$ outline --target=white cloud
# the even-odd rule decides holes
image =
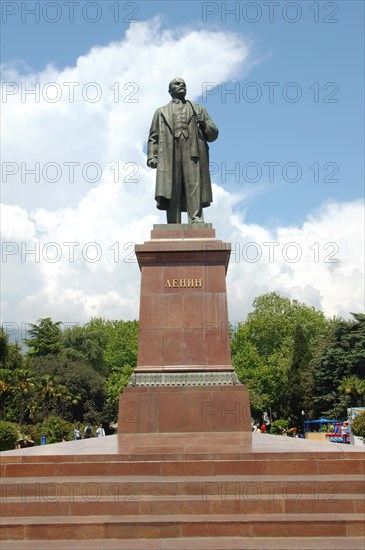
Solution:
[[[6,140],[2,160],[16,165],[7,165],[8,174],[3,193],[3,202],[24,206],[27,210],[42,207],[53,210],[60,207],[75,206],[96,183],[91,182],[100,174],[88,163],[95,163],[103,170],[115,161],[145,165],[143,146],[155,108],[169,101],[167,90],[169,81],[176,75],[184,76],[187,81],[189,97],[193,98],[202,93],[202,82],[209,81],[221,82],[248,68],[248,47],[233,34],[221,32],[193,31],[178,35],[161,29],[158,19],[131,25],[123,41],[112,43],[105,47],[94,47],[88,54],[78,58],[76,65],[59,71],[51,66],[37,74],[19,74],[13,67],[3,66],[4,82],[14,82],[14,86],[5,86],[3,126]],[[26,170],[35,170],[35,163],[39,163],[40,181],[35,183],[35,176]],[[130,172],[120,173],[123,180]],[[30,90],[37,90],[36,94],[26,92]],[[17,169],[15,175],[10,174]]]
[[[360,228],[364,226],[364,205],[362,200],[344,203],[328,202],[315,212],[310,213],[302,227],[280,227],[270,231],[264,228],[250,224],[245,224],[239,216],[231,214],[230,223],[225,223],[221,231],[232,244],[232,254],[227,285],[231,285],[230,302],[231,319],[241,320],[250,309],[254,297],[265,292],[278,291],[287,296],[322,310],[329,316],[338,315],[348,318],[350,312],[363,311],[364,297],[364,242]]]
[[[85,322],[92,316],[125,319],[138,317],[140,274],[133,252],[134,244],[148,240],[153,223],[164,223],[165,217],[154,208],[153,194],[155,174],[145,166],[144,146],[154,109],[168,101],[167,86],[170,79],[179,74],[187,80],[189,97],[193,99],[200,95],[204,81],[220,82],[242,76],[251,64],[248,46],[232,34],[203,30],[185,31],[179,34],[163,30],[155,20],[131,26],[123,41],[95,48],[77,60],[76,66],[59,71],[50,66],[38,74],[21,74],[11,67],[5,67],[4,80],[13,80],[19,87],[19,92],[9,96],[3,105],[5,146],[2,155],[10,172],[3,188],[4,202],[2,228],[3,244],[3,322],[27,323],[46,316],[66,322]],[[233,243],[233,252],[228,274],[228,288],[231,321],[242,320],[258,294],[276,290],[322,309],[329,315],[359,311],[362,301],[362,249],[358,234],[362,211],[360,203],[328,204],[310,215],[302,227],[280,227],[271,232],[262,227],[244,223],[245,196],[234,196],[215,184],[214,203],[205,216],[216,229],[217,238]],[[33,87],[39,81],[40,103],[30,96],[22,103],[20,90]],[[340,247],[333,256],[339,263],[325,263],[325,255],[331,253],[330,242]],[[287,245],[291,242],[297,243],[302,254],[297,263],[289,261],[296,249]],[[24,171],[33,167],[39,162],[40,182]],[[101,100],[94,103],[85,100],[86,95],[102,90]],[[70,102],[66,83],[81,83],[74,87],[75,100]],[[42,93],[48,98],[58,90],[62,91],[61,99],[53,103],[43,98]],[[56,165],[46,163],[58,163],[62,175],[58,182],[43,181],[57,176]],[[96,169],[86,163],[95,163],[100,166],[99,180],[92,182]],[[258,262],[251,262],[256,250],[263,253]],[[76,162],[73,182],[69,176],[72,162]],[[272,262],[269,256],[270,245],[274,256]],[[46,86],[53,81],[57,86]],[[279,242],[278,246],[265,244]]]

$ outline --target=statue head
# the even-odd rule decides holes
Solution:
[[[179,77],[175,77],[169,84],[169,88],[168,90],[172,98],[184,99],[187,91],[186,84],[183,78]]]

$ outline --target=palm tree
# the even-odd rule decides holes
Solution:
[[[20,424],[24,423],[25,419],[29,417],[33,416],[32,412],[34,408],[34,405],[32,401],[32,394],[34,390],[35,386],[34,380],[29,370],[25,369],[19,369],[17,372],[17,381],[14,387],[14,391],[16,399],[19,403],[19,422]]]
[[[352,407],[353,406],[363,406],[365,395],[365,380],[362,379],[355,375],[350,375],[342,379],[340,384],[338,388],[340,392],[350,397]]]

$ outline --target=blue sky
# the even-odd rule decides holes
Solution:
[[[233,2],[113,2],[105,1],[92,3],[84,1],[74,5],[74,22],[70,22],[72,15],[67,3],[59,2],[59,11],[49,6],[44,13],[41,8],[47,3],[41,2],[37,17],[31,13],[35,8],[35,2],[3,2],[3,25],[2,60],[26,64],[31,70],[40,71],[50,62],[60,69],[74,64],[78,57],[97,45],[102,46],[122,39],[131,19],[142,21],[160,14],[165,28],[201,28],[231,31],[249,40],[256,63],[244,77],[237,76],[238,97],[224,92],[225,88],[220,85],[216,94],[206,96],[206,106],[222,132],[220,138],[212,149],[211,158],[217,177],[227,189],[236,192],[248,185],[260,193],[251,197],[246,220],[270,226],[280,223],[290,224],[303,222],[307,213],[328,199],[351,200],[363,196],[364,101],[364,5],[362,1],[318,2],[250,2],[237,3]],[[269,181],[270,162],[281,163],[272,166],[274,182]],[[296,102],[290,102],[298,92],[303,96]],[[238,170],[237,175],[229,175],[228,170]],[[227,82],[226,89],[231,89],[235,84]],[[261,93],[261,99],[250,101]],[[291,170],[285,165],[295,163]]]
[[[206,221],[213,221],[218,237],[243,244],[249,239],[260,242],[297,239],[304,252],[319,241],[322,253],[329,242],[337,244],[339,264],[309,266],[303,255],[302,266],[260,264],[230,267],[233,321],[242,319],[257,294],[275,289],[322,309],[329,315],[348,315],[349,309],[361,310],[363,297],[361,278],[363,270],[360,236],[363,230],[360,202],[364,195],[364,5],[362,1],[240,2],[150,1],[122,2],[114,1],[74,2],[73,22],[68,2],[2,2],[2,60],[6,82],[22,83],[64,81],[70,74],[84,82],[134,83],[138,86],[137,103],[84,105],[36,104],[29,96],[21,106],[20,94],[9,95],[2,104],[4,137],[3,160],[18,163],[85,161],[98,160],[105,176],[114,159],[140,166],[138,193],[145,194],[142,204],[133,202],[126,187],[114,191],[131,203],[128,209],[112,213],[105,204],[105,216],[97,218],[92,209],[92,196],[102,192],[100,185],[81,182],[53,185],[20,180],[20,172],[3,183],[2,194],[8,217],[4,226],[6,238],[20,248],[21,242],[63,242],[66,237],[74,241],[95,241],[94,226],[102,227],[104,247],[117,240],[124,244],[146,240],[152,223],[164,221],[153,205],[153,174],[144,166],[145,143],[153,110],[168,101],[167,82],[176,75],[186,76],[189,97],[205,106],[220,130],[219,139],[211,145],[212,180],[217,187],[214,206],[206,211]],[[92,314],[129,318],[138,316],[137,270],[123,282],[137,297],[121,300],[117,309],[110,305],[119,291],[116,272],[106,265],[64,265],[60,264],[24,261],[16,253],[6,256],[7,281],[21,280],[23,306],[5,299],[4,318],[31,322],[45,315],[86,319]],[[257,282],[241,288],[244,266]],[[106,286],[91,289],[97,267]],[[78,288],[74,277],[91,275],[83,290]],[[338,289],[351,294],[354,286],[359,289],[347,302]],[[55,297],[66,287],[62,308]],[[82,227],[79,216],[96,222]],[[303,272],[312,273],[312,279],[303,280]],[[259,283],[256,268],[265,275]],[[70,234],[70,216],[76,228]],[[213,83],[205,94],[207,81]],[[226,93],[234,88],[237,95]],[[49,279],[56,281],[53,290]]]

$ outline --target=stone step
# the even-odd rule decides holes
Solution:
[[[8,463],[25,462],[30,463],[71,462],[75,463],[96,462],[126,462],[212,461],[232,460],[241,461],[259,461],[263,459],[280,462],[288,460],[341,459],[363,459],[363,449],[350,445],[315,441],[257,433],[250,434],[248,442],[247,433],[235,432],[207,432],[168,433],[139,433],[114,435],[103,438],[95,438],[7,451],[1,453],[0,461],[4,466]]]
[[[203,550],[326,550],[364,550],[365,546],[363,537],[287,537],[258,537],[254,538],[229,536],[227,537],[210,537],[168,538],[142,539],[138,540],[128,539],[97,539],[84,541],[80,540],[19,540],[2,542],[1,550],[65,550],[113,550]]]
[[[98,452],[80,452],[77,448],[79,442],[68,442],[61,444],[54,444],[43,446],[37,446],[26,449],[1,452],[1,463],[46,463],[69,462],[75,463],[86,462],[124,462],[140,460],[156,462],[156,461],[209,460],[214,459],[210,450],[203,452],[203,444],[196,445],[188,452],[178,450],[173,441],[164,445],[164,451],[153,446],[153,441],[149,441],[152,447],[147,445],[149,435],[147,433],[143,440],[146,445],[137,447],[133,446],[127,449],[118,448],[117,452],[103,454],[99,448]],[[270,461],[295,460],[312,460],[318,457],[318,445],[320,445],[320,459],[359,459],[363,457],[364,450],[358,447],[342,445],[340,453],[338,449],[339,445],[321,443],[317,443],[316,451],[306,449],[294,451],[281,451],[277,448],[272,449],[270,456]],[[249,452],[237,449],[233,453],[233,446],[229,453],[236,456],[223,458],[218,452],[218,443],[215,447],[217,454],[216,460],[238,460],[242,461],[263,459],[263,449],[259,452],[253,450]],[[264,452],[268,452],[273,445],[273,439],[270,440]],[[96,443],[92,440],[82,440],[82,444],[94,443],[95,450]],[[277,436],[266,436],[266,438],[274,438],[275,444],[281,438]],[[195,434],[184,434],[184,437],[193,438]],[[308,446],[311,443],[306,440],[301,440]],[[199,455],[200,458],[193,458],[193,455]],[[174,434],[169,434],[171,440]],[[197,452],[199,447],[202,452]],[[290,437],[290,443],[294,441]]]
[[[26,461],[12,462],[2,462],[0,474],[2,478],[7,477],[33,476],[40,478],[46,476],[85,476],[89,475],[113,477],[127,475],[192,476],[247,475],[281,475],[284,471],[286,475],[328,475],[351,474],[364,474],[365,462],[362,456],[355,458],[345,458],[337,456],[332,458],[314,457],[306,459],[290,459],[274,460],[270,458],[251,460],[222,460],[218,461],[206,460],[177,460],[165,461],[156,459],[156,461],[128,461],[116,460],[105,463],[101,461],[80,460],[79,462],[59,460],[30,462]]]
[[[282,537],[285,533],[285,537],[326,537],[330,535],[334,537],[360,537],[365,535],[364,514],[335,514],[240,514],[228,515],[214,514],[210,515],[150,516],[145,515],[120,517],[102,516],[79,517],[75,516],[33,517],[35,516],[8,518],[2,518],[0,531],[2,540],[25,540],[76,539],[80,540],[93,539],[140,539],[194,537]]]
[[[84,548],[91,550],[158,548],[169,550],[251,548],[333,549],[362,548],[364,529],[364,504],[362,500],[365,463],[363,453],[335,444],[313,445],[309,442],[272,436],[253,437],[253,444],[250,450],[230,434],[215,434],[213,442],[203,434],[169,434],[165,436],[156,437],[112,436],[101,441],[72,442],[1,453],[2,499],[1,550]]]
[[[111,515],[148,515],[213,514],[299,514],[311,513],[321,514],[335,513],[342,514],[365,513],[365,502],[361,495],[342,494],[330,495],[326,494],[310,495],[291,494],[286,496],[269,494],[255,495],[244,498],[234,494],[218,495],[153,495],[135,494],[137,495],[90,496],[79,496],[71,495],[63,497],[49,498],[41,500],[37,497],[18,498],[10,497],[0,505],[1,518],[12,517],[42,516],[43,517],[60,515],[64,516]]]
[[[73,476],[55,477],[14,477],[1,480],[0,485],[0,496],[5,501],[10,498],[18,498],[25,499],[32,496],[36,497],[41,501],[51,502],[53,497],[72,496],[83,496],[90,499],[100,497],[104,495],[132,497],[139,494],[152,495],[188,495],[195,494],[207,498],[214,495],[223,498],[228,494],[234,495],[240,499],[253,499],[261,495],[275,494],[284,496],[308,494],[316,498],[320,494],[325,495],[329,498],[339,493],[362,494],[364,490],[364,475],[347,475],[334,477],[322,475],[306,476],[301,475],[297,476],[244,476],[180,476],[179,478],[166,476],[161,478],[157,476],[116,476],[111,480],[102,476],[81,476],[77,478]]]

